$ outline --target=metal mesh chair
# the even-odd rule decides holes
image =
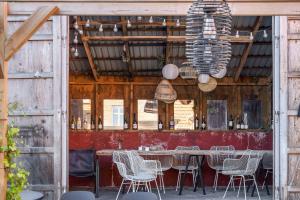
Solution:
[[[180,184],[181,178],[181,174],[185,172],[186,164],[188,161],[189,155],[175,154],[173,158],[173,163],[172,168],[178,170],[178,176],[177,180],[176,191],[178,190]],[[192,158],[189,165],[187,173],[188,173],[192,174],[193,182],[194,186],[195,184],[196,171],[198,168],[195,158]],[[175,152],[177,150],[200,150],[199,146],[179,146],[175,148]]]
[[[269,175],[271,175],[273,172],[273,153],[265,153],[262,158],[262,168],[267,171],[266,172],[262,186],[262,190],[263,189],[265,185],[267,190],[268,195],[270,195],[269,189],[268,188],[268,184],[267,186],[266,181]]]
[[[142,200],[140,199],[145,200],[158,200],[155,194],[147,192],[148,193],[144,192],[136,192],[134,193],[130,193],[125,195],[122,199],[123,200]]]
[[[95,200],[94,194],[90,192],[84,191],[71,191],[73,192],[68,192],[63,194],[61,198],[61,200]]]
[[[70,150],[69,153],[69,174],[70,176],[79,177],[95,177],[95,187],[96,197],[100,196],[99,195],[99,165],[96,159],[95,152],[95,151],[91,149],[86,149],[88,150]]]
[[[223,164],[224,160],[230,158],[234,158],[235,152],[235,148],[231,145],[229,146],[213,146],[210,148],[210,152],[208,157],[207,158],[207,162],[210,167],[211,168],[215,170],[216,170],[214,181],[214,186],[215,191],[217,190],[218,182],[218,177],[221,172],[223,169]]]
[[[229,187],[234,181],[234,180],[238,179],[240,180],[238,193],[236,197],[239,197],[240,187],[241,189],[241,184],[243,181],[244,190],[245,200],[247,199],[246,182],[249,181],[253,181],[254,184],[256,188],[259,199],[260,200],[261,199],[259,193],[257,184],[255,176],[255,173],[262,157],[260,154],[255,154],[252,150],[248,150],[238,159],[225,159],[223,165],[223,169],[222,174],[230,176],[230,180],[227,187],[225,192],[223,198],[225,198]]]

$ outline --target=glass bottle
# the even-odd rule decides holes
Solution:
[[[240,119],[241,118],[237,117],[236,128],[237,130],[241,129]]]
[[[132,126],[133,130],[137,130],[138,129],[138,125],[136,119],[136,115],[134,112],[133,119],[133,125]]]
[[[242,114],[241,119],[241,125],[240,125],[242,130],[246,129],[245,128],[244,120],[242,116],[243,116]]]
[[[76,121],[74,116],[72,116],[72,118],[70,127],[73,131],[76,127]]]
[[[93,117],[91,120],[91,129],[94,130],[95,129],[95,125]]]
[[[196,114],[194,122],[194,129],[197,130],[199,129],[199,120],[197,114]]]
[[[77,130],[83,129],[82,128],[81,119],[82,118],[78,117],[77,122],[77,127],[76,125]]]
[[[103,129],[103,125],[101,117],[101,115],[99,115],[98,118],[98,130],[102,130]]]
[[[234,125],[233,117],[234,116],[230,115],[228,123],[228,129],[231,130],[233,129]]]
[[[175,126],[175,123],[172,115],[169,122],[169,128],[170,130],[174,130]]]
[[[163,123],[159,117],[158,128],[159,131],[163,130]]]
[[[126,116],[124,119],[123,129],[126,130],[128,129],[128,123],[126,119]]]
[[[201,129],[204,130],[206,129],[206,123],[205,116],[202,116]]]

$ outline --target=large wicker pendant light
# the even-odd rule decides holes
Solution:
[[[227,65],[230,60],[231,54],[231,45],[229,39],[231,32],[232,17],[228,6],[226,2],[219,0],[198,0],[192,4],[188,11],[186,22],[186,34],[187,38],[186,45],[186,56],[188,60],[202,77],[206,75],[212,75],[217,74]]]
[[[177,93],[174,89],[169,81],[164,79],[158,85],[156,89],[155,95],[155,99],[156,99],[163,102],[168,103],[173,103],[177,98]]]

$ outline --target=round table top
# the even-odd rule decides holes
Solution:
[[[20,195],[21,195],[21,199],[24,200],[39,200],[43,198],[45,196],[42,193],[34,191],[27,190],[23,190],[25,191],[22,191]]]

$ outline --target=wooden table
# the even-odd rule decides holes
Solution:
[[[203,165],[205,156],[206,156],[210,155],[211,151],[209,150],[169,150],[147,151],[141,151],[137,150],[138,153],[143,156],[166,156],[185,155],[189,156],[186,166],[185,172],[182,179],[181,178],[179,194],[180,196],[182,193],[186,173],[189,166],[190,161],[194,156],[195,158],[198,166],[198,170],[196,178],[196,183],[194,189],[194,193],[199,184],[201,186],[203,190],[203,194],[206,194],[205,189],[203,174]],[[100,150],[96,151],[96,155],[99,156],[112,156],[113,152],[116,151],[126,151],[126,149],[122,150],[106,149],[104,150]],[[265,153],[271,153],[274,151],[270,150],[252,150],[252,153],[259,153],[262,155]],[[246,150],[235,150],[235,155],[238,156],[244,155],[248,151]],[[223,152],[226,153],[226,151]]]

